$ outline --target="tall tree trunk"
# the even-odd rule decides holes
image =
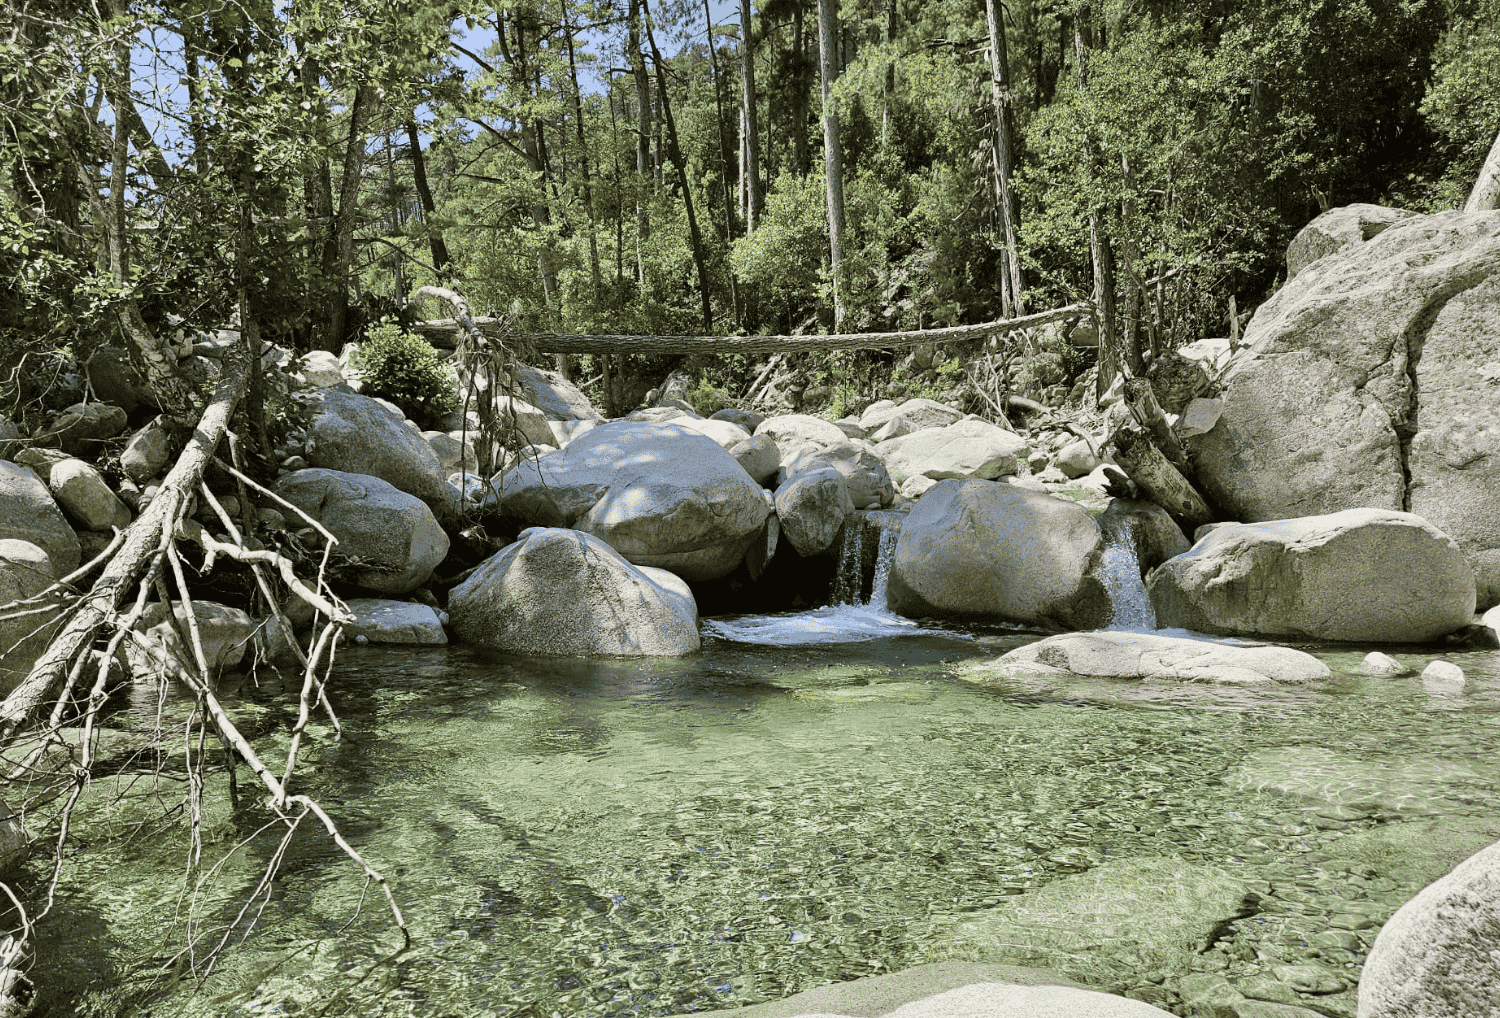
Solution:
[[[1142,350],[1142,332],[1141,325],[1144,287],[1140,273],[1140,257],[1131,226],[1136,220],[1135,185],[1133,174],[1128,157],[1122,153],[1120,161],[1126,191],[1121,203],[1121,221],[1126,224],[1120,232],[1119,243],[1119,260],[1123,275],[1124,307],[1120,325],[1122,358],[1132,376],[1141,377],[1145,367]]]
[[[373,91],[369,86],[359,85],[356,90],[351,104],[337,209],[334,214],[331,244],[325,250],[326,277],[330,283],[326,324],[322,338],[324,350],[337,353],[345,342],[349,305],[349,284],[353,276],[354,236],[365,157],[366,127],[374,101]]]
[[[1019,246],[1017,240],[1020,222],[1019,206],[1011,184],[1013,169],[1013,115],[1011,109],[1011,86],[1005,28],[1000,0],[985,0],[990,41],[991,89],[995,121],[994,178],[996,198],[1006,251],[1005,260],[1006,284],[1001,290],[1009,292],[1011,298],[1004,312],[1007,317],[1025,315]]]
[[[736,232],[736,216],[731,180],[733,174],[728,145],[728,132],[726,128],[724,106],[721,88],[723,78],[719,63],[714,37],[712,14],[708,0],[704,0],[704,7],[710,59],[713,72],[716,120],[721,162],[720,182],[723,195],[725,223],[725,250],[731,246]],[[735,277],[731,271],[727,272],[733,320],[742,325]]]
[[[835,332],[841,330],[848,297],[843,271],[845,225],[842,174],[842,155],[840,146],[838,113],[832,87],[837,75],[838,20],[834,0],[818,0],[820,74],[823,106],[824,161],[830,246],[830,264],[833,287],[834,317]]]
[[[1103,207],[1097,206],[1089,212],[1090,248],[1094,282],[1094,299],[1098,316],[1099,340],[1099,357],[1096,396],[1103,397],[1119,372],[1120,362],[1116,332],[1114,258],[1106,228]],[[1081,4],[1074,10],[1074,45],[1080,91],[1086,91],[1088,84],[1088,63],[1091,40],[1091,13],[1088,4]],[[1091,181],[1096,174],[1097,156],[1095,141],[1085,132],[1084,142],[1086,170]]]
[[[882,103],[882,120],[881,143],[882,147],[889,146],[896,77],[895,73],[896,63],[893,59],[886,62],[883,86]],[[885,41],[888,47],[894,46],[897,32],[897,0],[886,0],[886,12]]]
[[[425,161],[415,118],[408,118],[404,126],[407,134],[415,186],[426,227],[433,267],[437,271],[440,283],[447,278],[447,268],[451,261],[442,232],[432,224],[436,209],[425,167]]]
[[[800,177],[806,176],[810,171],[811,164],[807,133],[808,121],[808,96],[810,89],[805,72],[807,65],[803,10],[802,2],[797,2],[793,9],[793,42],[792,46],[795,72],[792,131],[794,172]]]
[[[668,93],[664,62],[654,38],[649,9],[642,0],[647,39],[657,74],[658,91],[662,106],[662,119],[665,125],[670,159],[681,184],[693,256],[700,289],[704,332],[708,334],[713,332],[711,300],[705,256],[686,164],[681,149]]]
[[[579,85],[572,28],[568,21],[566,1],[562,6],[563,14],[563,29],[567,47],[570,75],[573,93],[575,118],[584,201],[587,211],[591,280],[596,296],[603,289],[597,238],[597,226],[593,198],[590,165],[583,123],[583,107]]]
[[[636,206],[637,280],[643,287],[646,280],[644,261],[644,242],[649,238],[650,222],[645,196],[651,192],[651,159],[650,144],[652,124],[651,108],[652,104],[650,83],[641,46],[640,28],[641,22],[641,0],[630,0],[628,23],[628,44],[636,90],[638,117],[636,144],[637,195]]]
[[[755,50],[750,0],[740,0],[742,112],[742,156],[741,176],[745,193],[745,230],[747,234],[754,232],[762,216],[764,199],[759,176],[759,124],[755,75]]]

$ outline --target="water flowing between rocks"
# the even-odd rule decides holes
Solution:
[[[208,858],[250,838],[191,898],[180,894],[185,863],[179,831],[129,827],[143,793],[97,794],[85,817],[90,835],[65,862],[65,895],[42,932],[36,978],[45,1015],[661,1016],[731,1007],[953,956],[1035,965],[1178,1007],[1193,987],[1225,982],[1248,995],[1353,1015],[1353,983],[1379,924],[1426,883],[1500,834],[1500,651],[1449,654],[1471,677],[1461,691],[1357,674],[1364,648],[1313,648],[1335,675],[1312,687],[1248,688],[1093,680],[1018,681],[992,690],[961,681],[962,667],[1038,638],[1028,631],[919,624],[884,611],[877,568],[870,599],[790,615],[705,619],[703,653],[679,660],[550,660],[484,656],[468,649],[349,648],[329,687],[346,735],[313,728],[298,789],[320,798],[352,843],[388,876],[412,927],[414,948],[391,959],[399,936],[343,858],[314,830],[293,837],[281,874],[247,916],[239,915],[281,833],[257,831],[254,804],[205,818]],[[246,730],[267,747],[284,742],[294,720],[290,690],[247,682],[221,693]],[[210,938],[244,939],[201,984],[162,971],[184,936],[177,918]],[[1059,935],[1107,903],[1113,925],[1090,942]],[[151,726],[151,704],[111,719],[120,733]],[[1384,648],[1418,668],[1434,654]],[[887,560],[895,529],[884,528],[877,560]],[[1123,608],[1116,624],[1144,624]]]

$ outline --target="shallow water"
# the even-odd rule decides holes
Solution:
[[[35,980],[44,988],[43,1015],[665,1015],[732,1007],[947,956],[956,926],[1026,892],[1111,861],[1160,856],[1223,868],[1257,892],[1184,964],[1252,982],[1282,963],[1313,961],[1341,979],[1346,992],[1318,998],[1336,1015],[1379,923],[1437,873],[1499,834],[1500,652],[1449,654],[1470,676],[1463,690],[1424,688],[1419,678],[1367,679],[1353,672],[1365,649],[1320,653],[1336,674],[1316,687],[1254,689],[1080,680],[978,688],[955,677],[964,664],[1037,638],[1017,631],[925,629],[833,609],[793,617],[709,620],[702,655],[677,661],[495,660],[460,648],[348,650],[330,691],[346,729],[342,741],[317,728],[297,787],[323,803],[352,843],[388,876],[412,931],[412,948],[390,958],[400,939],[378,894],[314,828],[295,837],[255,924],[236,914],[280,837],[267,831],[227,862],[193,903],[182,897],[181,832],[83,841],[66,866],[66,892],[44,930]],[[164,978],[161,963],[179,949],[189,913],[204,934],[226,925],[246,938],[201,985]],[[292,694],[245,687],[229,704],[267,748],[284,744]],[[1072,971],[1116,989],[1150,981],[1126,956],[1077,960]],[[213,859],[263,820],[253,805],[211,819]],[[1433,654],[1385,648],[1418,670]],[[1344,942],[1322,949],[1308,939],[1333,928]]]

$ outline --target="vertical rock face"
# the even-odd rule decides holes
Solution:
[[[1369,240],[1319,258],[1259,309],[1246,331],[1246,344],[1228,373],[1222,414],[1211,431],[1190,440],[1200,482],[1220,511],[1245,522],[1293,518],[1367,507],[1416,512],[1456,539],[1477,572],[1480,606],[1500,602],[1500,212],[1442,214],[1400,219]]]
[[[1098,565],[1104,539],[1094,518],[1078,505],[1031,490],[984,480],[938,482],[917,501],[902,526],[890,575],[889,607],[908,616],[948,616],[999,620],[1072,629],[1095,629],[1107,623],[1113,613],[1106,592],[1093,572]]]
[[[1414,514],[1374,509],[1354,509],[1323,516],[1217,527],[1189,550],[1158,567],[1146,582],[1159,625],[1225,635],[1285,636],[1348,641],[1426,642],[1470,624],[1475,605],[1472,572],[1455,542]]]

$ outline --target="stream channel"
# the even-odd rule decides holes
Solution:
[[[1252,996],[1290,1000],[1330,1015],[1353,1015],[1353,984],[1379,925],[1419,888],[1500,835],[1500,651],[1444,653],[1469,675],[1462,689],[1358,673],[1365,646],[1306,647],[1330,665],[1334,677],[1311,686],[1255,688],[1094,680],[1016,680],[990,688],[962,681],[964,667],[1040,637],[1017,629],[924,626],[857,603],[790,615],[705,619],[703,652],[680,660],[561,660],[487,656],[467,648],[346,648],[328,689],[345,734],[314,726],[295,789],[318,799],[354,846],[388,877],[413,934],[405,952],[381,897],[311,821],[286,847],[280,874],[249,916],[238,915],[280,839],[253,798],[205,817],[207,861],[248,837],[193,900],[183,896],[184,827],[129,834],[133,796],[91,810],[37,947],[38,1015],[646,1016],[728,1008],[950,957],[982,957],[961,932],[1042,889],[1164,858],[1189,873],[1214,872],[1246,892],[1166,955],[1145,956],[1126,939],[1070,948],[1040,927],[1000,937],[1007,962],[1040,965],[1189,1014],[1176,992],[1186,978],[1222,977]],[[225,690],[225,701],[264,750],[284,749],[297,697],[261,679]],[[242,939],[204,979],[166,977],[163,963],[181,950],[188,918],[204,950],[224,934]],[[154,704],[121,710],[111,725],[154,727]],[[1433,648],[1383,647],[1416,670],[1439,653]],[[1158,895],[1125,882],[1093,896],[1126,902]],[[1136,900],[1143,917],[1162,902]]]

